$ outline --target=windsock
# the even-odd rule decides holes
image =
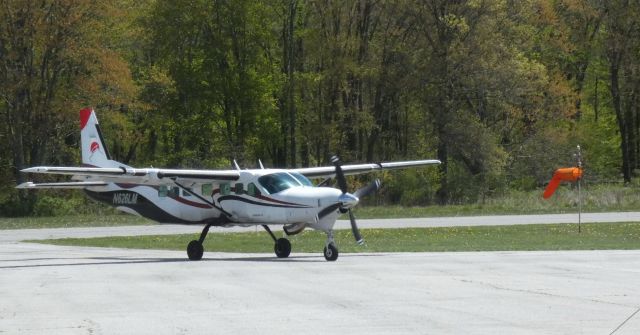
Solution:
[[[561,168],[556,170],[551,180],[545,190],[543,194],[543,198],[547,199],[552,196],[558,187],[561,181],[569,181],[574,182],[578,180],[582,177],[583,171],[582,169],[577,167],[571,168]]]

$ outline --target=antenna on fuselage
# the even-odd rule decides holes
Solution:
[[[264,165],[263,164],[259,158],[258,160],[259,166],[261,169],[265,169]]]
[[[236,160],[234,158],[233,162],[234,166],[236,169],[236,170],[240,171],[241,169],[238,164]]]

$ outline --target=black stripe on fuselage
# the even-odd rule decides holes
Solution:
[[[218,198],[218,202],[220,203],[223,201],[231,200],[235,200],[255,205],[263,206],[267,207],[288,208],[311,208],[310,206],[302,205],[289,205],[270,203],[259,202],[239,196],[235,195],[225,195],[227,196],[222,196]]]
[[[85,189],[86,194],[94,200],[102,202],[112,206],[121,206],[131,208],[144,217],[161,223],[171,223],[188,224],[205,223],[205,221],[190,221],[179,218],[168,213],[148,199],[136,192],[125,190],[98,192],[87,190]]]

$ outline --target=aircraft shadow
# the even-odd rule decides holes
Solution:
[[[298,262],[311,263],[328,263],[322,256],[308,255],[301,256],[293,256],[283,259],[269,256],[261,257],[238,257],[216,258],[204,258],[199,261],[195,262],[182,257],[178,258],[144,258],[122,257],[97,257],[75,258],[71,257],[57,258],[43,258],[21,259],[2,261],[0,263],[9,262],[16,262],[20,261],[24,262],[35,261],[61,261],[80,260],[80,262],[62,262],[42,264],[10,265],[0,265],[0,269],[15,269],[28,268],[51,267],[74,266],[116,265],[150,264],[159,263],[185,263],[230,262],[260,262],[283,263],[294,263]],[[362,257],[381,256],[383,255],[363,254],[347,254],[340,257]]]

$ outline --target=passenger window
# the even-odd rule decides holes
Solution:
[[[212,194],[212,184],[203,184],[201,188],[201,194],[204,196],[211,196]]]
[[[166,197],[168,194],[168,187],[165,185],[160,185],[158,189],[158,196],[161,197]]]
[[[251,196],[256,196],[260,194],[260,191],[256,188],[255,184],[251,183],[249,183],[247,189],[247,194]]]
[[[238,194],[243,194],[244,192],[244,188],[243,183],[236,183],[235,186],[235,193]]]
[[[185,197],[189,197],[193,195],[189,192],[192,191],[191,188],[186,188],[182,190],[182,195]]]
[[[179,197],[180,189],[177,187],[171,187],[168,192],[169,196],[175,198]]]
[[[224,184],[220,184],[220,191],[221,195],[229,195],[230,193],[230,184],[228,183],[222,183]]]

